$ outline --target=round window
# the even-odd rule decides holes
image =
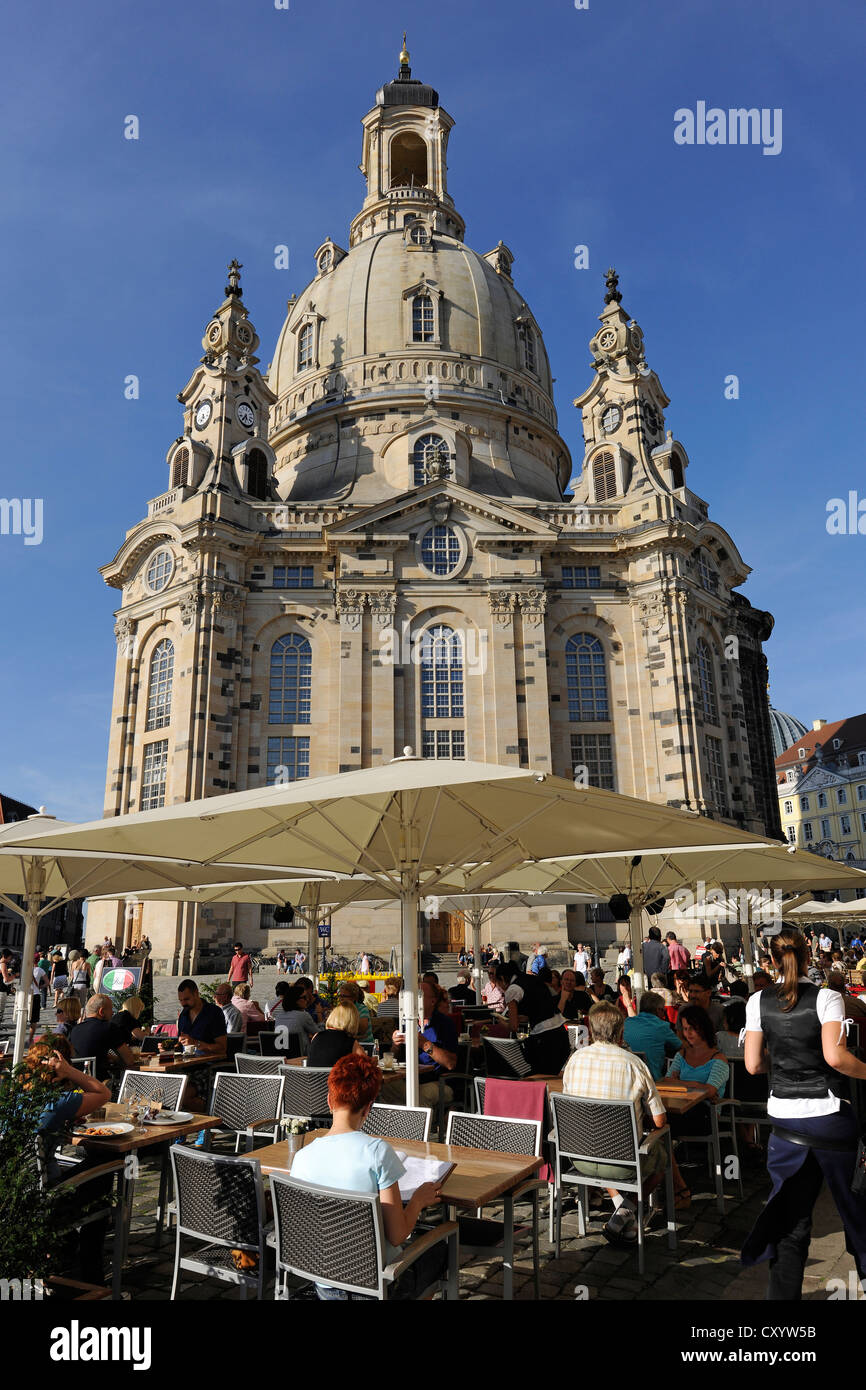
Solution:
[[[615,405],[610,405],[604,412],[602,419],[602,427],[605,433],[611,433],[617,429],[622,419],[622,414],[620,408]]]
[[[171,552],[165,548],[156,552],[152,557],[148,565],[146,573],[146,586],[153,593],[161,592],[168,584],[172,576],[174,564]]]
[[[437,524],[428,528],[421,540],[421,562],[430,573],[439,576],[448,576],[455,572],[461,564],[461,546],[459,537],[452,527],[442,524]]]
[[[429,235],[426,226],[420,223],[416,223],[412,228],[410,233],[413,244],[418,245],[426,245],[429,239]]]

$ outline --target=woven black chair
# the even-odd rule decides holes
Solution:
[[[673,1181],[673,1159],[669,1126],[651,1131],[642,1144],[638,1133],[635,1107],[630,1101],[605,1101],[552,1093],[550,1098],[553,1120],[555,1171],[555,1258],[559,1258],[561,1246],[562,1198],[564,1185],[577,1185],[579,1234],[585,1236],[584,1188],[613,1188],[623,1192],[634,1192],[637,1198],[638,1266],[640,1274],[644,1269],[644,1237],[642,1155],[647,1154],[652,1143],[664,1143],[668,1149],[666,1175],[668,1245],[676,1249],[676,1226]],[[623,1173],[616,1178],[584,1175],[573,1164],[595,1164],[616,1165]]]
[[[503,1223],[460,1217],[458,1224],[461,1253],[485,1254],[494,1249],[503,1251],[504,1279],[504,1296],[509,1299],[513,1281],[514,1241],[515,1232],[513,1206],[516,1201],[529,1200],[532,1211],[531,1225],[535,1298],[540,1299],[539,1274],[539,1232],[538,1203],[539,1193],[547,1191],[548,1183],[535,1177],[526,1180],[506,1194]],[[541,1157],[541,1122],[452,1111],[449,1116],[446,1143],[457,1146],[486,1149],[508,1154]]]
[[[296,1058],[306,1055],[302,1043],[302,1037],[298,1034],[289,1033],[287,1027],[260,1031],[257,1039],[262,1057],[276,1057],[284,1061],[288,1059]]]
[[[124,1160],[113,1160],[89,1167],[80,1158],[66,1162],[61,1158],[57,1159],[62,1172],[61,1184],[65,1192],[76,1194],[76,1209],[71,1213],[68,1207],[62,1210],[61,1223],[53,1234],[60,1237],[67,1230],[80,1230],[85,1226],[114,1217],[114,1231],[112,1245],[112,1275],[113,1297],[119,1299],[126,1242],[126,1229],[124,1217],[124,1206],[120,1199],[108,1194],[96,1206],[95,1201],[88,1193],[87,1184],[102,1177],[118,1175],[118,1184],[122,1182],[125,1169]],[[40,1185],[45,1192],[51,1187],[43,1135],[36,1134],[35,1159]],[[66,1225],[65,1218],[71,1214],[72,1219]]]
[[[134,1071],[125,1071],[123,1076],[118,1097],[118,1104],[133,1099],[161,1099],[166,1109],[175,1111],[181,1109],[188,1078],[185,1074],[164,1075]]]
[[[516,1039],[484,1037],[483,1042],[486,1074],[490,1076],[521,1079],[531,1074],[532,1069],[527,1060],[520,1042]]]
[[[252,1288],[260,1299],[264,1286],[266,1242],[267,1234],[264,1223],[264,1199],[260,1166],[253,1158],[218,1155],[174,1145],[171,1149],[177,1216],[175,1261],[170,1298],[174,1300],[179,1289],[181,1272],[185,1270],[239,1285],[243,1299]],[[234,1251],[251,1256],[258,1262],[249,1272],[237,1267]],[[182,1246],[187,1239],[200,1243],[190,1252],[182,1255]]]
[[[448,1280],[438,1277],[425,1288],[414,1291],[416,1300],[435,1291],[444,1291],[447,1299],[457,1299],[458,1278],[457,1223],[447,1222],[409,1242],[401,1252],[400,1260],[385,1264],[386,1243],[379,1195],[340,1191],[271,1174],[276,1255],[275,1299],[288,1299],[287,1278],[289,1274],[354,1295],[387,1301],[395,1283],[421,1256],[441,1242],[448,1243]]]
[[[283,1100],[284,1114],[297,1117],[307,1117],[329,1126],[332,1118],[328,1103],[328,1080],[331,1068],[321,1067],[298,1067],[292,1066],[284,1068],[285,1086]]]
[[[236,1154],[241,1138],[245,1138],[247,1152],[251,1151],[258,1130],[269,1130],[271,1142],[277,1142],[283,1102],[284,1077],[274,1075],[242,1075],[234,1073],[219,1073],[216,1078],[210,1101],[209,1113],[220,1117],[223,1123],[214,1133],[234,1135]]]
[[[238,1053],[234,1058],[235,1069],[238,1074],[271,1075],[283,1076],[285,1069],[283,1056],[262,1057],[245,1053]]]
[[[421,1142],[428,1141],[432,1115],[431,1108],[378,1104],[374,1103],[362,1128],[364,1133],[372,1136],[393,1138]]]

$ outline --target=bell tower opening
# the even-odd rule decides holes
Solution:
[[[428,187],[428,155],[426,143],[420,136],[410,131],[400,131],[392,140],[389,147],[390,165],[390,177],[389,188],[395,188],[409,186]]]

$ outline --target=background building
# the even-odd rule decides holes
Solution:
[[[862,869],[866,867],[866,713],[829,723],[822,719],[814,720],[812,728],[776,758],[779,805],[783,830],[789,843]]]
[[[783,752],[809,731],[807,725],[792,715],[779,711],[770,706],[770,717],[774,760],[778,758]]]
[[[181,393],[183,428],[166,453],[166,486],[101,573],[119,591],[118,644],[105,813],[113,815],[272,782],[345,771],[386,761],[410,744],[426,757],[472,759],[534,767],[715,816],[758,832],[779,833],[764,650],[773,619],[735,592],[751,571],[686,480],[689,456],[666,426],[667,395],[647,361],[642,330],[623,308],[616,273],[609,270],[599,328],[590,340],[592,381],[579,397],[586,448],[578,479],[558,428],[543,332],[514,281],[514,257],[503,239],[483,254],[465,244],[463,220],[448,191],[446,158],[453,123],[433,88],[413,78],[405,48],[397,77],[382,88],[362,123],[366,194],[343,247],[327,236],[316,249],[311,282],[292,299],[268,372],[259,371],[258,336],[243,302],[238,262],[231,263],[224,299],[204,330],[204,355]],[[131,915],[121,905],[91,907],[94,930],[128,939],[146,929],[158,968],[186,971],[223,955],[235,936],[260,947],[275,939],[271,917],[252,908],[149,905]],[[497,937],[562,943],[586,931],[583,915],[556,909],[499,916]],[[398,935],[395,912],[352,907],[335,916],[335,944],[386,951]],[[447,948],[463,942],[462,921],[443,916],[423,928],[431,945]]]

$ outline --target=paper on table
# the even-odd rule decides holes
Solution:
[[[399,1189],[401,1197],[404,1202],[408,1201],[423,1183],[434,1182],[443,1182],[456,1166],[454,1162],[435,1159],[410,1156],[399,1148],[394,1151],[404,1165],[405,1173],[399,1180]]]

